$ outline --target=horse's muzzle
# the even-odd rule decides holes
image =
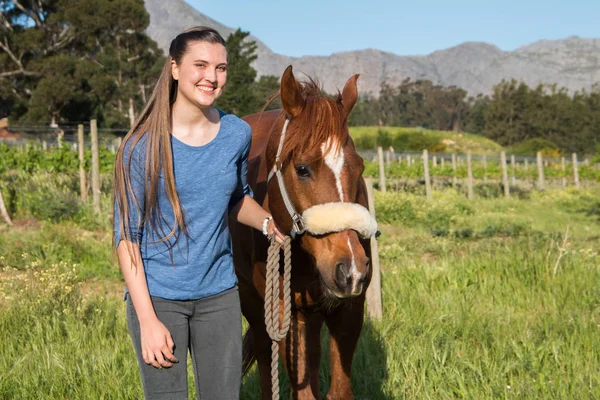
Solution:
[[[336,297],[343,298],[352,297],[360,295],[365,288],[369,274],[370,264],[369,260],[367,258],[366,265],[361,270],[365,272],[359,272],[355,265],[344,262],[339,262],[336,264],[333,276],[336,289],[333,293]]]

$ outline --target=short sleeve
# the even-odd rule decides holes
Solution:
[[[248,159],[252,142],[252,132],[250,126],[244,122],[244,146],[240,157],[237,164],[237,172],[238,178],[236,187],[231,197],[228,208],[229,213],[245,196],[253,197],[253,192],[247,180],[248,166]]]

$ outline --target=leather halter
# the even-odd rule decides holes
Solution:
[[[294,239],[296,235],[306,233],[305,225],[301,215],[297,213],[292,204],[286,189],[283,177],[281,173],[281,166],[280,156],[283,146],[288,125],[291,119],[290,117],[286,116],[275,160],[273,167],[268,175],[267,182],[267,186],[274,174],[276,176],[280,189],[281,194],[286,208],[292,219],[292,228],[290,234],[291,238]]]

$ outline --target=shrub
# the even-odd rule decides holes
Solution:
[[[377,146],[381,146],[383,148],[388,148],[392,145],[393,139],[392,141],[392,136],[389,132],[385,130],[380,128],[377,132]]]
[[[393,198],[387,195],[384,201],[376,201],[376,213],[378,221],[385,223],[389,223],[397,221],[404,223],[409,223],[416,220],[416,213],[411,203],[408,199]]]
[[[491,183],[483,183],[474,185],[474,194],[479,197],[486,198],[497,198],[503,195],[503,189],[502,185]]]
[[[10,171],[2,176],[2,185],[6,190],[8,207],[10,212],[25,217],[32,217],[42,220],[57,221],[70,218],[77,214],[81,206],[78,197],[78,181],[75,176],[67,174],[58,174],[46,172],[41,172],[30,175],[21,171]]]
[[[377,138],[374,136],[365,134],[357,137],[354,140],[355,147],[359,150],[372,150],[376,148],[377,146]]]
[[[394,136],[393,143],[394,149],[406,151],[421,151],[425,149],[435,152],[443,152],[447,147],[437,138],[433,136],[427,135],[421,132],[414,130],[415,131],[403,132]]]
[[[553,142],[549,140],[541,138],[532,138],[518,143],[513,146],[511,150],[513,154],[520,155],[529,155],[536,154],[539,150],[544,155],[551,157],[560,157],[560,150],[558,146]]]
[[[522,223],[491,223],[482,230],[478,236],[486,238],[495,237],[517,237],[527,233],[529,227]]]

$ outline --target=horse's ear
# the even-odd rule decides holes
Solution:
[[[349,79],[346,83],[343,90],[342,95],[342,102],[347,116],[350,112],[355,104],[357,100],[358,95],[357,84],[357,80],[360,74],[356,74]]]
[[[292,67],[291,65],[287,67],[282,76],[281,83],[280,95],[283,107],[286,113],[293,118],[299,115],[303,108],[305,102],[301,94],[299,86],[292,72]]]

